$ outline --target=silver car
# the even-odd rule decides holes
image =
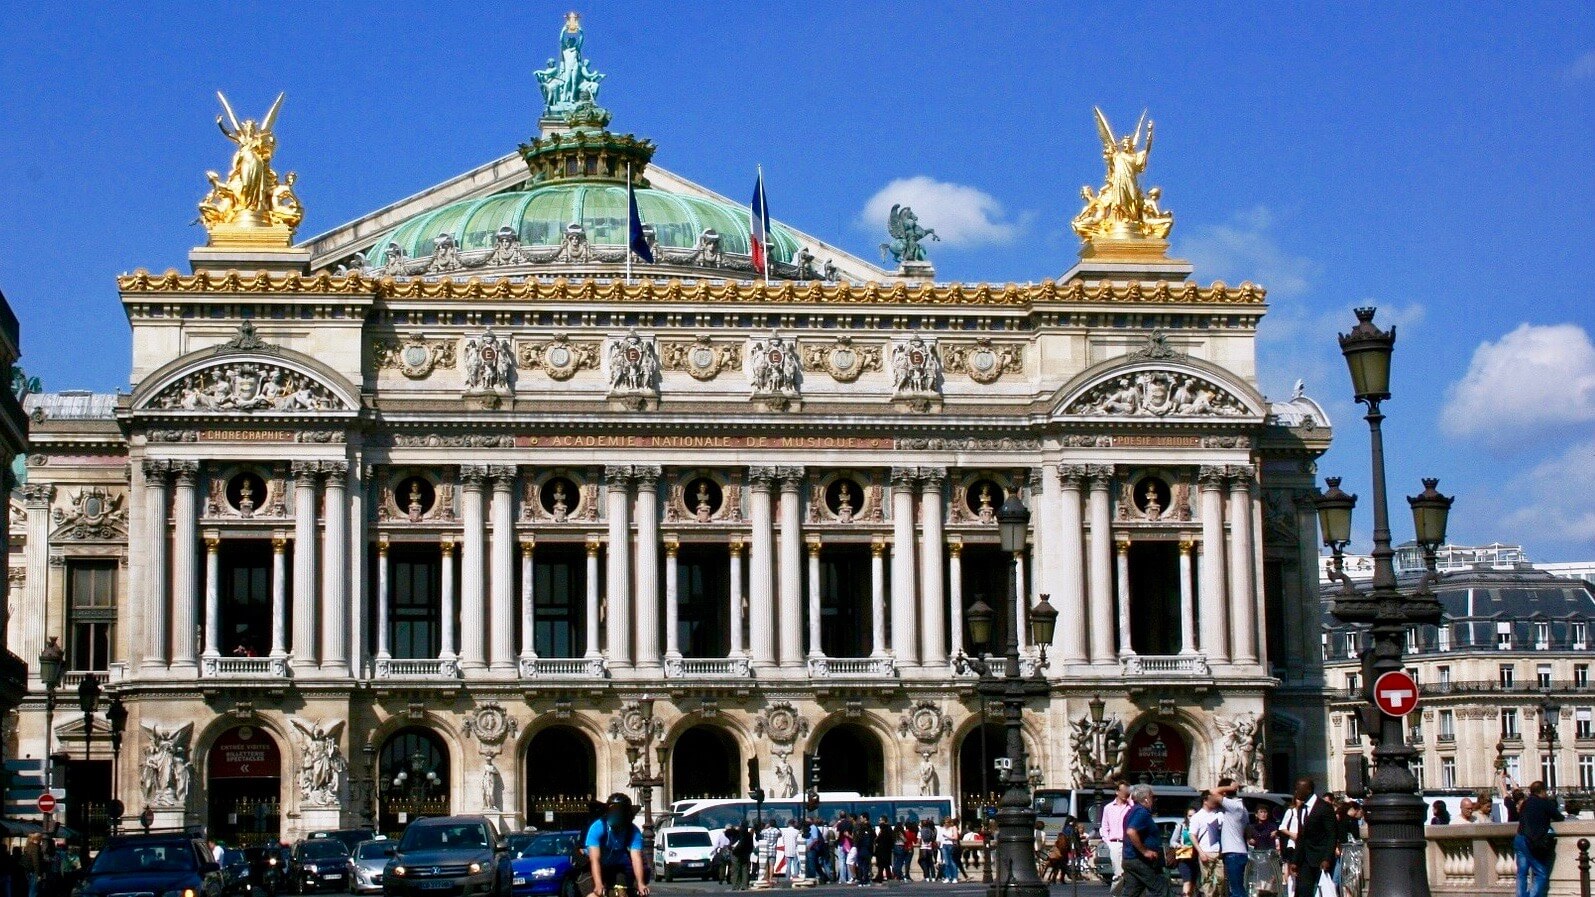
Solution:
[[[354,894],[374,894],[383,892],[383,870],[396,851],[396,842],[386,839],[364,841],[356,845],[352,856],[353,870],[350,889]]]

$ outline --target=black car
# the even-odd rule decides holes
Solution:
[[[223,875],[224,893],[230,897],[248,897],[251,893],[253,884],[251,878],[249,861],[242,850],[235,848],[223,848],[220,864]]]
[[[382,882],[385,896],[391,897],[509,897],[511,889],[511,864],[506,844],[490,820],[481,816],[453,816],[418,820],[409,825],[398,843],[395,856],[385,869]]]
[[[214,862],[211,853],[204,843],[181,834],[115,836],[108,839],[84,878],[77,894],[81,897],[107,897],[114,894],[138,894],[171,895],[175,897],[224,897],[224,880],[220,865]]]
[[[311,841],[329,838],[337,840],[344,844],[346,850],[352,857],[358,845],[363,842],[376,839],[376,835],[371,829],[349,829],[345,830],[336,830],[316,831],[309,833],[305,839]]]
[[[290,862],[290,850],[278,845],[245,848],[244,852],[250,867],[250,881],[255,890],[271,897],[275,897],[286,890],[287,872]]]
[[[294,846],[291,857],[289,875],[290,888],[296,893],[305,894],[326,891],[348,891],[351,879],[351,863],[350,854],[341,841],[333,838],[324,838],[316,840],[302,840]]]

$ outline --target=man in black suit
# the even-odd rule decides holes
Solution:
[[[1298,897],[1315,897],[1321,877],[1330,873],[1333,868],[1339,838],[1335,810],[1329,801],[1315,793],[1315,784],[1311,778],[1300,778],[1295,785],[1294,796],[1300,803],[1301,823],[1296,842],[1297,881],[1295,892]]]

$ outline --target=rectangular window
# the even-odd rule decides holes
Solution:
[[[1552,685],[1552,668],[1551,664],[1538,664],[1536,670],[1536,677],[1537,687],[1542,690],[1550,689]]]
[[[438,657],[441,649],[441,552],[429,546],[400,546],[392,551],[390,563],[390,650],[394,658],[419,659]],[[501,621],[512,626],[513,621]]]
[[[104,671],[108,669],[116,611],[118,561],[114,559],[68,560],[67,568],[68,608],[69,620],[68,668],[75,671]]]
[[[1437,650],[1442,651],[1450,651],[1452,641],[1450,624],[1442,624],[1438,627],[1436,643]]]
[[[1504,689],[1512,689],[1515,685],[1515,665],[1507,664],[1503,664],[1498,667],[1498,683]]]
[[[1421,682],[1420,673],[1419,669],[1415,667],[1409,667],[1404,671],[1412,678],[1414,682]]]
[[[1438,684],[1443,689],[1449,689],[1452,683],[1451,669],[1449,665],[1442,665],[1437,667]]]
[[[1499,650],[1511,650],[1513,646],[1512,625],[1510,622],[1498,622],[1496,632],[1496,645]]]
[[[1571,624],[1571,641],[1573,650],[1586,650],[1588,643],[1588,624],[1584,622],[1576,622]]]
[[[1550,646],[1550,624],[1547,622],[1534,622],[1534,630],[1535,646],[1536,650],[1548,650]]]
[[[1457,787],[1456,778],[1456,762],[1455,758],[1447,757],[1441,759],[1441,787],[1449,789]]]
[[[1506,774],[1508,778],[1514,781],[1521,781],[1520,769],[1521,765],[1519,756],[1510,756],[1505,758],[1506,768]]]
[[[1343,635],[1343,646],[1345,658],[1356,658],[1359,652],[1358,641],[1358,634],[1354,632],[1348,632]]]
[[[1361,739],[1360,722],[1360,718],[1357,713],[1347,713],[1346,720],[1347,744],[1359,744]]]
[[[1557,786],[1556,764],[1553,756],[1542,756],[1541,761],[1540,778],[1546,785],[1550,789],[1555,789]]]
[[[1595,738],[1595,708],[1582,707],[1575,710],[1575,737],[1579,739]]]
[[[1419,639],[1417,627],[1412,627],[1407,630],[1406,635],[1406,644],[1405,651],[1410,654],[1416,654],[1420,651],[1419,643]]]
[[[1348,696],[1355,697],[1359,695],[1359,675],[1355,673],[1346,673],[1346,688]]]
[[[1584,754],[1578,756],[1579,787],[1583,789],[1595,789],[1595,755]]]
[[[1439,738],[1443,741],[1454,741],[1455,737],[1455,715],[1453,710],[1449,709],[1441,709],[1439,712]]]
[[[1413,714],[1408,717],[1408,739],[1410,744],[1417,745],[1422,745],[1424,738],[1424,733],[1420,714]]]
[[[1500,718],[1501,726],[1501,734],[1502,738],[1516,739],[1520,737],[1518,709],[1513,708],[1502,709]]]
[[[1589,664],[1577,664],[1574,666],[1573,683],[1575,688],[1586,689],[1589,687]]]
[[[1409,767],[1417,783],[1417,786],[1420,791],[1425,787],[1424,764],[1421,757],[1410,760]]]

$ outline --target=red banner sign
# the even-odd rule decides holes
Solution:
[[[254,726],[240,726],[220,735],[208,754],[209,774],[211,779],[275,777],[280,775],[281,764],[280,753],[275,741],[269,734]]]
[[[1154,722],[1147,722],[1133,733],[1128,740],[1125,768],[1126,778],[1133,783],[1145,781],[1152,784],[1185,785],[1189,766],[1189,750],[1183,735],[1170,725]]]

